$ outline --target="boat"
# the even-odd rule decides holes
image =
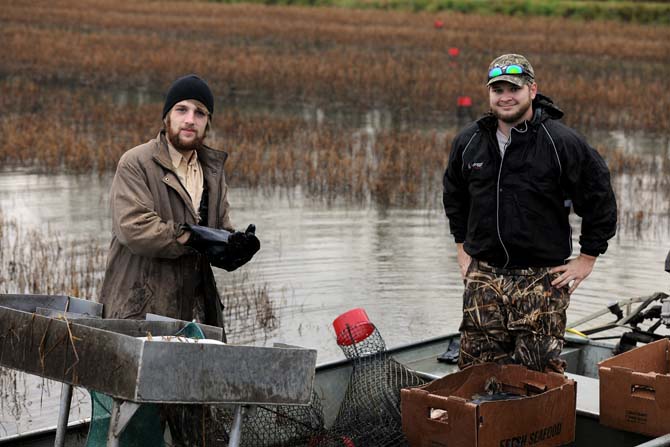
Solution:
[[[606,445],[614,447],[623,446],[651,447],[670,446],[670,434],[654,438],[634,433],[618,430],[599,424],[599,396],[598,363],[613,356],[622,347],[608,340],[599,341],[585,336],[583,332],[574,329],[567,332],[562,357],[568,364],[566,375],[577,382],[577,411],[576,440],[572,445],[576,447]],[[454,347],[459,337],[458,332],[384,350],[384,355],[402,365],[424,381],[434,380],[457,371],[456,364],[439,360]],[[319,364],[315,369],[313,389],[322,406],[324,425],[329,428],[335,423],[347,393],[357,359],[348,357],[346,359]],[[625,316],[617,317],[618,322],[624,321],[626,327],[634,332],[652,334],[657,327],[652,327],[651,331],[639,329],[639,316],[649,312],[649,306],[668,297],[665,293],[660,293],[645,297],[624,300],[607,311],[617,315],[619,307],[634,303],[640,304],[637,310]],[[1,446],[23,446],[30,447],[53,446],[56,438],[56,426],[7,437],[0,439]],[[89,419],[69,422],[64,445],[75,447],[86,445],[86,435],[89,428]],[[345,442],[341,445],[349,446],[354,444]],[[614,326],[607,323],[606,328],[610,329]]]

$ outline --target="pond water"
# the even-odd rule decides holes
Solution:
[[[252,262],[232,274],[214,269],[220,290],[241,285],[266,291],[275,317],[273,326],[262,330],[227,320],[231,343],[264,345],[280,342],[318,349],[318,363],[343,358],[332,331],[332,321],[343,312],[356,307],[363,307],[389,347],[457,331],[461,316],[463,284],[457,268],[455,247],[438,197],[418,208],[381,208],[374,204],[328,203],[304,196],[300,188],[265,191],[230,188],[233,223],[240,228],[254,222],[263,247]],[[665,189],[660,172],[649,171],[643,175],[620,175],[613,181],[621,216],[619,230],[606,254],[599,259],[592,274],[573,295],[567,318],[572,322],[601,309],[616,299],[648,295],[657,291],[670,292],[670,275],[662,270],[670,244],[670,192]],[[112,175],[43,175],[20,170],[0,172],[0,211],[26,231],[34,229],[59,240],[92,241],[105,250],[111,238],[108,196]],[[0,428],[9,434],[55,424],[60,385],[22,376],[12,394],[21,398],[20,406],[0,405]],[[345,119],[318,108],[304,107],[297,111],[308,125],[317,126],[329,119],[350,124],[361,132],[372,133],[399,125],[390,113],[378,110]],[[666,160],[670,151],[668,140],[610,132],[596,135],[596,142]],[[70,420],[89,415],[87,394],[78,389]],[[572,220],[576,237],[579,233],[579,218]],[[3,392],[14,384],[4,377]],[[598,322],[610,321],[612,317],[604,316]],[[574,240],[575,255],[580,248]]]
[[[267,289],[275,308],[277,328],[259,333],[237,334],[239,342],[266,345],[276,341],[319,349],[319,362],[342,357],[330,324],[340,313],[355,307],[363,307],[390,347],[457,330],[461,314],[462,283],[456,265],[455,250],[446,219],[437,202],[422,209],[381,209],[371,205],[327,204],[303,197],[299,189],[269,193],[232,188],[230,192],[233,222],[239,227],[255,223],[263,247],[252,262],[233,274],[216,269],[217,282],[222,287],[246,272],[249,281]],[[96,176],[41,175],[15,172],[0,174],[0,209],[27,228],[36,228],[72,239],[96,239],[105,248],[110,241],[110,228],[107,196],[112,175]],[[654,228],[643,232],[623,231],[611,241],[609,251],[597,261],[595,270],[573,295],[568,318],[574,320],[602,308],[615,299],[646,295],[656,291],[670,291],[670,275],[662,270],[670,244],[667,216],[655,222]],[[580,233],[575,219],[575,235]]]

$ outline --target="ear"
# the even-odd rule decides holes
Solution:
[[[529,85],[531,100],[534,100],[536,96],[538,87],[537,86],[537,85],[534,81],[533,83]]]

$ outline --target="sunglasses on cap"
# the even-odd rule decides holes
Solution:
[[[492,79],[505,74],[516,75],[526,75],[533,79],[533,75],[527,71],[520,65],[514,64],[506,66],[500,67],[495,67],[490,70],[488,74],[488,80]]]

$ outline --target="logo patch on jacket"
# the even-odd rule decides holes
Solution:
[[[482,162],[473,162],[468,164],[468,166],[470,170],[480,170],[482,167],[484,163]]]

